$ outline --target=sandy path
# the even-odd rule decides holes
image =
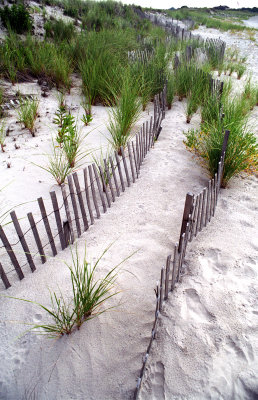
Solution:
[[[161,267],[167,254],[171,251],[173,242],[177,240],[185,195],[188,190],[196,191],[204,185],[205,179],[200,167],[185,149],[183,143],[182,127],[186,128],[183,103],[176,103],[163,122],[163,129],[159,140],[146,158],[139,179],[113,206],[78,242],[79,252],[83,253],[86,239],[90,256],[95,257],[111,242],[118,239],[106,256],[102,265],[103,272],[136,250],[139,250],[124,266],[125,271],[119,276],[118,285],[122,292],[120,296],[121,305],[114,311],[100,316],[86,324],[70,338],[63,338],[56,342],[31,334],[17,341],[13,341],[25,328],[9,321],[16,320],[30,322],[42,320],[44,315],[34,306],[9,299],[1,299],[1,326],[2,338],[0,352],[1,358],[0,377],[0,397],[8,399],[21,398],[24,393],[36,386],[35,391],[39,399],[59,399],[63,398],[80,399],[131,399],[135,388],[137,375],[141,366],[141,355],[145,352],[151,329],[155,299],[153,290]],[[15,284],[7,294],[38,301],[46,304],[49,298],[47,286],[56,289],[59,285],[66,294],[69,289],[67,268],[61,263],[61,259],[70,260],[69,250],[59,254],[57,260],[50,259],[45,266],[38,268],[36,273],[27,275],[25,281]],[[119,299],[113,298],[111,306]]]

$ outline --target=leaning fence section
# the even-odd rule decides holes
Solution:
[[[222,180],[225,156],[229,135],[229,131],[226,131],[224,137],[218,169],[213,179],[209,180],[207,186],[200,191],[197,195],[191,193],[187,193],[185,200],[181,229],[178,242],[174,246],[173,253],[167,256],[166,263],[161,269],[160,276],[160,280],[157,282],[155,291],[156,295],[156,299],[154,319],[151,335],[148,347],[143,359],[143,362],[138,379],[133,399],[137,400],[139,396],[142,380],[153,341],[156,335],[156,331],[159,315],[162,310],[163,304],[168,298],[169,292],[173,292],[177,283],[181,281],[186,253],[188,243],[192,241],[207,225],[211,220],[214,217]]]
[[[75,172],[67,177],[67,184],[61,185],[61,195],[53,190],[50,194],[50,207],[46,207],[46,201],[42,197],[37,199],[39,211],[37,219],[31,212],[21,219],[17,215],[15,210],[10,213],[10,219],[11,223],[6,226],[0,226],[0,237],[2,244],[0,248],[1,255],[0,276],[3,286],[7,289],[11,286],[12,280],[22,280],[29,271],[34,272],[38,263],[44,264],[49,256],[55,256],[82,235],[98,219],[107,211],[121,194],[139,178],[141,167],[146,156],[160,135],[162,121],[165,117],[166,93],[166,84],[164,88],[154,99],[154,112],[149,121],[144,122],[140,130],[131,141],[103,161],[103,165],[90,164],[79,173]]]

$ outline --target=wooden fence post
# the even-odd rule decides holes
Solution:
[[[179,252],[181,252],[182,246],[182,235],[186,232],[186,228],[187,224],[189,221],[189,215],[192,214],[193,204],[194,199],[194,195],[192,193],[188,192],[186,196],[184,209],[182,222],[180,235],[179,248]]]
[[[1,225],[0,226],[0,237],[5,248],[10,258],[15,269],[20,280],[24,279],[24,275],[22,271],[18,261],[7,238],[3,229]]]
[[[9,289],[7,288],[11,287],[11,285],[3,268],[0,262],[0,277],[2,280],[6,289]]]

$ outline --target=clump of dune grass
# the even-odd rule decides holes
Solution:
[[[10,297],[18,300],[28,302],[34,304],[46,313],[46,315],[53,321],[40,324],[34,324],[30,329],[40,334],[44,334],[51,338],[60,337],[64,335],[69,335],[76,330],[79,330],[83,323],[115,307],[113,305],[106,308],[102,307],[109,299],[115,296],[119,293],[115,286],[119,271],[119,266],[129,258],[127,258],[117,265],[113,267],[102,278],[97,278],[97,268],[101,260],[108,250],[110,246],[102,253],[95,263],[91,263],[87,260],[86,245],[83,259],[80,258],[77,246],[74,253],[71,249],[72,260],[71,264],[65,263],[69,269],[70,273],[71,293],[68,297],[63,294],[61,290],[54,292],[50,291],[50,306],[46,306],[34,301]]]
[[[239,63],[235,65],[235,70],[237,74],[237,79],[239,79],[240,80],[243,75],[244,74],[246,70],[246,66],[244,65],[245,64]]]
[[[140,115],[141,111],[141,102],[138,96],[138,84],[129,72],[125,70],[125,72],[120,93],[114,93],[113,96],[115,99],[115,106],[110,109],[109,116],[109,121],[108,128],[110,135],[109,140],[115,150],[119,150],[118,151],[120,155],[120,147],[123,146],[124,148],[131,134],[131,129],[138,119]]]
[[[111,158],[113,162],[113,152],[111,152],[111,150],[109,146],[104,151],[102,147],[101,148],[99,154],[92,154],[92,158],[97,167],[97,170],[102,181],[104,180],[103,184],[103,188],[109,184],[109,179],[113,174],[110,160]],[[102,169],[102,174],[101,172]]]
[[[230,130],[229,140],[226,152],[224,168],[222,179],[222,186],[225,187],[233,176],[237,175],[243,171],[250,173],[257,171],[258,165],[258,143],[248,124],[248,118],[250,110],[247,106],[246,101],[243,101],[242,95],[231,99],[225,96],[222,98],[222,102],[224,117],[221,117],[221,113],[220,104],[216,96],[212,95],[206,101],[202,108],[202,115],[203,121],[200,129],[189,131],[186,135],[187,138],[185,142],[187,147],[201,158],[204,165],[207,169],[213,178],[218,167],[224,135],[224,130]]]
[[[38,110],[39,102],[36,98],[30,99],[29,98],[24,101],[23,99],[20,99],[21,104],[19,109],[18,112],[18,118],[19,116],[18,122],[23,123],[26,129],[27,128],[28,129],[33,137],[35,136],[35,124],[38,113]]]

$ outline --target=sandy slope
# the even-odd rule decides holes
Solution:
[[[258,388],[257,377],[258,373],[257,308],[257,269],[258,265],[257,212],[258,186],[257,177],[252,176],[244,180],[240,178],[232,180],[227,190],[222,190],[215,218],[211,223],[189,247],[185,266],[186,272],[182,282],[170,296],[159,324],[157,341],[155,341],[144,378],[140,395],[140,400],[185,399],[193,400],[212,399],[231,399],[238,400],[258,398]],[[234,45],[243,54],[247,55],[248,70],[254,74],[253,78],[257,80],[257,62],[258,54],[256,44],[230,34],[200,28],[199,33],[212,37],[220,37],[230,46]],[[253,132],[257,134],[257,106],[252,115],[251,125]],[[245,83],[241,80],[239,86]]]
[[[170,251],[171,245],[177,238],[185,194],[187,190],[197,191],[204,185],[205,179],[199,166],[186,151],[182,142],[182,127],[186,128],[183,103],[176,103],[167,116],[160,139],[146,159],[139,179],[89,231],[77,243],[82,254],[86,239],[90,256],[95,257],[112,241],[117,240],[106,256],[101,271],[105,271],[116,263],[136,250],[139,251],[126,264],[124,273],[120,275],[118,284],[122,292],[119,299],[122,303],[116,311],[105,314],[84,325],[81,330],[69,338],[64,338],[57,342],[49,341],[31,334],[20,340],[14,341],[18,334],[23,331],[24,327],[9,321],[16,320],[31,322],[43,319],[43,314],[34,306],[9,299],[1,299],[1,329],[2,333],[0,374],[1,378],[1,396],[10,399],[19,398],[26,388],[36,387],[39,399],[73,398],[78,399],[128,399],[132,397],[141,363],[141,356],[146,348],[152,324],[154,301],[153,289],[166,254]],[[67,268],[62,264],[61,259],[70,260],[69,250],[59,254],[57,260],[51,260],[33,274],[29,274],[22,283],[18,283],[9,290],[7,294],[47,303],[49,298],[47,286],[56,289],[58,284],[66,294],[69,288]]]

